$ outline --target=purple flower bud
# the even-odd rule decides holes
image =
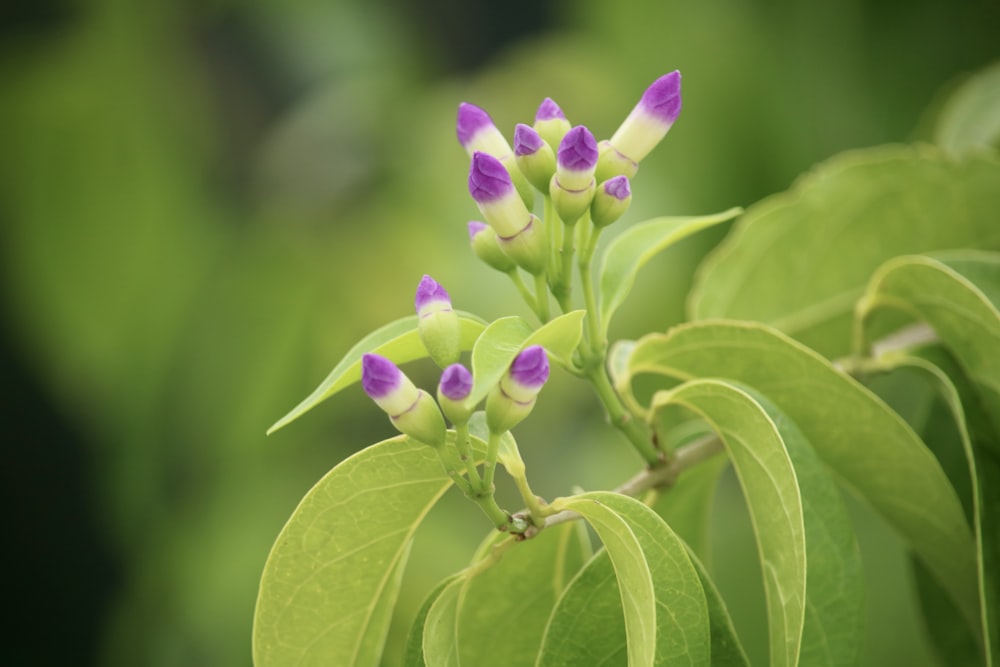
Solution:
[[[421,317],[434,312],[439,312],[443,310],[451,310],[451,302],[448,292],[432,278],[428,275],[424,275],[421,280],[418,286],[415,297],[415,308],[417,312]]]
[[[550,370],[549,360],[545,350],[542,346],[536,345],[524,349],[515,359],[510,368],[510,378],[524,389],[537,393],[548,379]]]
[[[516,156],[520,157],[532,155],[538,152],[544,144],[544,142],[540,135],[532,127],[522,124],[517,124],[515,128],[514,139],[514,152]]]
[[[677,70],[659,78],[649,86],[637,104],[609,141],[609,145],[615,150],[606,152],[608,160],[617,159],[627,165],[627,160],[637,164],[661,141],[676,120],[681,110],[681,75]],[[602,177],[610,177],[610,167],[600,169]]]
[[[459,142],[464,147],[468,146],[473,140],[476,134],[482,130],[495,126],[491,118],[487,112],[479,107],[470,103],[462,102],[459,106],[458,111],[456,129]]]
[[[510,154],[511,150],[509,145],[503,135],[496,127],[488,113],[479,107],[472,104],[462,102],[459,106],[456,127],[456,131],[459,141],[468,154],[472,155],[475,151],[483,151],[501,159]]]
[[[639,104],[648,114],[659,119],[664,123],[673,124],[680,113],[682,104],[681,93],[681,74],[676,70],[661,77],[651,84],[644,93]]]
[[[477,151],[473,154],[468,181],[469,192],[477,203],[491,203],[504,197],[515,191],[510,175],[500,161],[489,154]]]
[[[443,371],[439,385],[440,394],[453,401],[460,401],[466,398],[470,393],[473,386],[473,377],[469,370],[461,364],[457,363],[449,366]]]
[[[365,392],[374,400],[379,401],[388,397],[403,386],[403,374],[393,362],[386,358],[376,354],[365,354],[362,358],[362,386]]]
[[[576,171],[585,171],[592,172],[596,166],[599,153],[597,143],[593,135],[586,127],[581,125],[573,128],[566,134],[560,144],[557,156],[558,164],[560,168]]]
[[[631,196],[630,182],[627,176],[619,175],[608,180],[603,183],[603,189],[606,194],[619,200],[624,200]]]
[[[550,98],[546,97],[537,110],[535,118],[536,123],[542,121],[557,119],[566,120],[566,117],[560,107]]]

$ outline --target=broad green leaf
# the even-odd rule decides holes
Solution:
[[[464,596],[467,579],[463,576],[458,576],[448,583],[435,598],[429,609],[424,623],[423,642],[423,655],[426,667],[458,667],[461,663],[459,654],[458,613]]]
[[[771,196],[748,209],[725,240],[701,267],[688,305],[693,319],[727,318],[762,321],[800,339],[830,356],[843,354],[850,339],[851,311],[873,271],[883,262],[894,256],[957,248],[1000,249],[1000,231],[995,212],[1000,209],[1000,159],[981,155],[959,162],[932,147],[886,146],[847,152],[829,160],[798,180],[788,191]]]
[[[985,639],[983,646],[987,665],[993,665],[1000,654],[1000,624],[997,617],[1000,606],[1000,583],[995,574],[1000,566],[1000,476],[993,454],[982,444],[974,444],[966,418],[964,405],[976,400],[969,395],[964,402],[953,378],[962,376],[962,371],[950,367],[950,373],[944,370],[956,363],[939,350],[928,348],[915,355],[893,355],[875,361],[872,370],[889,372],[900,369],[909,369],[923,376],[936,388],[953,419],[958,436],[958,445],[962,448],[967,464],[971,487],[973,523],[977,550],[977,572],[979,583],[980,632]],[[959,649],[953,643],[962,641],[962,628],[953,628],[957,621],[950,612],[948,600],[942,599],[932,582],[923,581],[922,572],[918,569],[917,574],[932,636],[948,636],[949,656],[957,665]],[[963,647],[969,654],[970,661],[979,656],[974,643],[972,647]],[[943,443],[955,447],[954,442]]]
[[[599,309],[605,333],[616,310],[624,302],[634,283],[639,270],[658,253],[679,241],[703,229],[732,219],[743,211],[739,208],[732,208],[716,215],[683,217],[661,217],[642,222],[629,228],[613,240],[603,255],[599,277]]]
[[[587,495],[625,520],[638,540],[651,574],[656,604],[654,665],[708,665],[710,661],[710,640],[708,610],[697,573],[692,565],[684,544],[654,512],[638,501],[619,494],[600,492]],[[613,553],[609,559],[607,549],[588,564],[589,573],[575,580],[561,599],[549,623],[539,665],[594,664],[624,663],[628,655],[627,622],[623,614],[621,588],[616,581]]]
[[[978,618],[974,543],[959,500],[937,460],[904,420],[867,389],[837,370],[822,356],[760,323],[699,322],[680,326],[665,334],[651,334],[638,342],[629,365],[630,374],[653,373],[683,380],[702,377],[728,378],[749,386],[766,396],[799,427],[820,458],[845,482],[877,509],[910,544],[944,586],[968,619]]]
[[[447,588],[461,575],[457,574],[449,577],[438,584],[428,595],[422,604],[412,624],[407,638],[402,661],[402,667],[426,667],[423,648],[423,638],[427,617],[432,606]]]
[[[568,366],[570,358],[582,335],[582,322],[586,311],[578,310],[557,317],[535,330],[523,319],[515,316],[500,318],[488,326],[474,346],[471,359],[474,386],[466,401],[467,405],[477,405],[501,379],[519,352],[528,346],[541,345],[556,361]]]
[[[906,256],[895,258],[886,263],[874,274],[864,297],[859,303],[859,323],[874,311],[883,308],[900,309],[928,323],[949,350],[954,354],[966,373],[976,385],[996,425],[1000,429],[1000,312],[995,304],[972,282],[961,271],[983,278],[991,285],[1000,282],[1000,255],[993,253],[942,254],[939,258],[920,256]],[[950,258],[954,258],[954,269],[951,265]]]
[[[655,663],[657,636],[657,606],[650,566],[639,539],[625,519],[605,504],[606,496],[613,495],[607,492],[595,492],[555,500],[552,505],[553,509],[575,511],[585,518],[601,539],[612,565],[620,593],[618,603],[623,615],[627,643],[626,654],[629,667],[652,667]],[[537,664],[541,667],[567,663],[559,652],[564,649],[574,650],[563,639],[575,628],[564,624],[558,605],[546,630],[542,653]],[[588,606],[586,612],[598,613],[596,608]]]
[[[693,380],[671,391],[658,393],[654,398],[654,409],[669,402],[688,406],[713,425],[725,445],[742,484],[757,538],[763,570],[770,619],[772,664],[835,665],[855,664],[859,658],[863,634],[864,588],[859,551],[847,511],[830,476],[799,429],[767,399],[751,389],[716,380]],[[798,656],[786,653],[787,662],[780,660],[780,647],[795,648],[800,638],[787,633],[801,623],[801,640]],[[784,624],[784,632],[776,632],[775,625]]]
[[[504,552],[498,561],[475,575],[468,582],[458,621],[461,664],[479,667],[507,667],[511,665],[532,665],[538,655],[546,623],[557,600],[570,580],[590,557],[585,524],[577,521],[560,524],[544,530],[533,538],[513,545]]]
[[[750,664],[733,625],[732,621],[725,603],[710,577],[705,567],[694,553],[689,550],[689,557],[696,570],[701,582],[708,608],[711,639],[711,667],[749,667]]]
[[[935,143],[954,154],[963,155],[974,151],[995,148],[1000,140],[1000,63],[996,63],[970,76],[951,96],[942,109],[935,131]]]
[[[699,414],[714,428],[724,444],[742,485],[756,535],[767,601],[771,666],[790,667],[798,664],[806,609],[806,531],[803,516],[803,503],[794,467],[777,426],[761,405],[750,394],[723,382],[712,380],[694,380],[669,391],[658,392],[653,399],[653,411],[672,403],[686,406]]]
[[[370,665],[380,652],[394,602],[400,567],[417,527],[451,484],[434,450],[402,435],[366,448],[337,465],[306,494],[278,536],[264,568],[255,611],[253,649],[257,667],[310,664],[334,664],[349,667]],[[481,453],[485,445],[475,438],[476,450]]]
[[[414,315],[397,320],[378,329],[361,340],[351,348],[317,388],[305,399],[268,429],[266,434],[270,434],[295,420],[329,397],[359,381],[361,377],[361,359],[365,353],[377,353],[387,357],[399,364],[427,357],[428,353],[421,340],[417,329],[418,317]],[[486,327],[484,322],[476,316],[458,311],[461,330],[460,346],[462,350],[470,350],[476,340]]]

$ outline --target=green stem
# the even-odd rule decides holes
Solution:
[[[491,495],[494,493],[494,479],[496,464],[499,453],[500,440],[502,435],[491,431],[488,438],[486,459],[484,465],[483,482],[482,491]]]
[[[434,448],[446,472],[458,488],[468,495],[473,493],[473,489],[469,482],[458,471],[465,467],[452,450],[445,445]]]
[[[549,319],[548,291],[548,287],[544,273],[535,276],[536,302],[536,313],[542,324],[546,323]]]
[[[522,279],[516,267],[507,274],[517,289],[523,299],[532,311],[537,313],[537,306],[535,297],[530,291]]]
[[[511,516],[505,511],[499,507],[492,492],[485,495],[472,493],[467,494],[480,508],[487,516],[498,530],[505,531],[509,528],[511,521]]]
[[[477,464],[473,458],[469,442],[469,432],[468,423],[455,424],[455,436],[456,446],[460,458],[464,465],[472,490],[482,490],[482,481],[479,474]]]
[[[554,287],[559,281],[559,249],[563,241],[562,236],[563,231],[561,222],[555,214],[551,198],[547,194],[544,198],[543,216],[544,224],[547,230],[549,246],[549,264],[547,273],[549,274],[550,284]]]
[[[586,236],[586,244],[581,252],[578,263],[587,314],[587,327],[591,356],[601,360],[602,366],[607,345],[604,337],[602,324],[591,273],[591,264],[602,229],[598,228]]]
[[[649,432],[625,408],[620,398],[613,388],[608,377],[604,363],[588,363],[587,374],[599,398],[607,411],[611,423],[626,436],[636,450],[650,466],[656,466],[662,464],[664,460],[664,453],[656,448],[652,443]]]

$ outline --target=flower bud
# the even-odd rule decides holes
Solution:
[[[591,207],[591,218],[595,227],[603,227],[611,224],[621,217],[627,210],[631,202],[632,196],[629,180],[625,175],[619,175],[605,181],[598,185]]]
[[[446,434],[444,421],[439,408],[427,392],[419,389],[388,359],[376,354],[365,354],[362,358],[362,386],[364,390],[389,417],[393,425],[401,432],[417,440],[435,447],[444,445]]]
[[[544,348],[536,345],[524,349],[515,359],[497,387],[493,389],[487,398],[486,409],[487,425],[492,433],[501,433],[508,431],[530,414],[538,394],[548,378],[550,369],[548,358]]]
[[[534,275],[538,275],[544,271],[547,257],[547,238],[540,220],[529,212],[515,190],[505,167],[495,157],[477,151],[473,156],[469,179],[469,190],[486,220],[497,234],[499,247],[519,265]]]
[[[424,274],[417,288],[415,299],[415,307],[418,317],[418,330],[420,337],[432,360],[442,368],[456,362],[460,357],[460,325],[458,317],[454,311],[447,291],[429,276]]]
[[[515,129],[514,140],[514,152],[517,165],[520,170],[536,189],[543,192],[548,192],[549,183],[556,168],[556,159],[552,149],[535,130],[525,124],[518,124]]]
[[[477,151],[491,155],[501,161],[509,173],[513,183],[527,208],[533,207],[534,192],[527,180],[517,167],[514,155],[510,146],[487,112],[476,105],[464,102],[459,105],[456,130],[459,141],[471,158]]]
[[[624,164],[621,158],[637,164],[661,141],[678,117],[682,107],[681,90],[681,76],[679,71],[674,71],[659,78],[649,86],[638,103],[608,142],[614,152],[608,150],[603,158],[608,164],[601,167],[601,177],[605,179],[625,171],[615,171],[610,163],[617,162],[619,167]]]
[[[468,222],[468,229],[471,246],[476,255],[489,266],[501,272],[508,273],[516,269],[517,265],[500,247],[496,232],[485,223],[477,221]]]
[[[572,226],[590,206],[596,188],[594,174],[599,154],[596,141],[588,129],[582,125],[573,128],[565,135],[559,147],[556,172],[550,183],[550,194],[557,213],[565,223]]]
[[[461,364],[457,363],[444,368],[437,391],[438,402],[446,417],[454,424],[466,423],[474,410],[474,406],[464,406],[464,400],[470,394],[473,387],[473,377],[467,368]]]
[[[571,129],[571,125],[561,109],[551,98],[545,98],[537,110],[533,127],[547,144],[551,147],[558,147],[566,133]]]
[[[537,216],[532,214],[528,225],[514,236],[504,237],[498,235],[497,240],[499,246],[503,252],[529,273],[536,276],[543,274],[546,270],[549,239],[542,222]]]
[[[604,181],[620,174],[632,179],[638,171],[638,164],[615,149],[607,139],[599,143],[599,157],[595,177],[599,181]]]

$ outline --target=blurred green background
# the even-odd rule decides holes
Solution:
[[[504,280],[478,265],[467,248],[465,222],[477,214],[465,188],[467,159],[454,138],[455,106],[465,99],[487,108],[508,136],[548,95],[599,137],[610,135],[650,81],[675,67],[684,73],[685,112],[663,145],[645,162],[635,181],[631,222],[656,214],[706,213],[748,203],[787,186],[797,174],[842,149],[922,137],[933,104],[966,74],[1000,57],[1000,4],[991,1],[859,0],[845,2],[573,0],[487,2],[370,0],[211,1],[15,0],[0,8],[0,349],[4,417],[2,493],[8,524],[2,594],[15,620],[6,625],[4,665],[249,665],[253,607],[260,570],[280,526],[312,483],[347,454],[393,433],[383,415],[354,388],[268,439],[263,431],[315,387],[348,347],[372,328],[411,312],[413,289],[425,271],[449,288],[456,306],[490,318],[524,311]],[[580,486],[605,489],[629,477],[639,463],[594,414],[595,402],[583,385],[556,376],[535,413],[517,432],[537,491],[549,498]],[[872,587],[867,664],[932,664],[911,601],[902,548],[880,523],[858,506],[855,510]],[[753,657],[765,656],[759,577],[745,512],[732,478],[725,478],[714,513],[715,572]],[[723,230],[685,241],[649,268],[611,333],[630,338],[680,321],[692,270]],[[417,544],[398,614],[403,624],[435,581],[464,563],[487,526],[471,505],[450,496]],[[433,368],[417,364],[407,371],[426,386],[434,384]],[[392,631],[390,655],[406,627]]]

